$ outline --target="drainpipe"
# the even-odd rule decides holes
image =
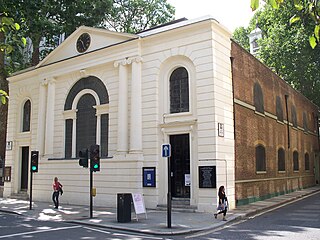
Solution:
[[[287,116],[287,131],[288,147],[288,157],[286,163],[287,181],[286,179],[287,190],[288,192],[288,185],[289,169],[289,159],[291,154],[290,153],[290,132],[289,123],[288,106],[288,99],[289,95],[286,94],[285,97],[286,114]]]

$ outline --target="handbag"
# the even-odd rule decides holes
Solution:
[[[219,204],[217,208],[217,210],[222,211],[226,210],[225,209],[225,205],[223,204]]]

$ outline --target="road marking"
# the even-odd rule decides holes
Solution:
[[[118,236],[125,236],[134,237],[148,239],[156,239],[160,240],[164,238],[151,237],[139,235],[126,234],[118,233],[113,233],[106,231],[98,229],[87,227],[83,227],[86,229],[99,232],[104,233],[110,234]]]
[[[82,226],[73,226],[71,227],[65,227],[50,229],[41,230],[28,232],[12,234],[0,236],[0,238],[7,238],[11,237],[27,235],[40,233],[54,231],[64,230],[68,229],[79,228]]]

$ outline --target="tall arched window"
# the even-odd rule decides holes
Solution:
[[[108,110],[109,98],[107,90],[103,82],[95,77],[92,76],[80,79],[70,90],[66,100],[64,108],[65,120],[65,158],[77,157],[80,150],[89,149],[91,145],[97,144],[100,145],[100,154],[102,158],[108,156],[108,143],[109,119]]]
[[[254,86],[254,103],[256,111],[264,114],[264,106],[263,93],[260,85],[258,84],[260,83],[255,83]]]
[[[308,153],[305,153],[305,169],[306,171],[310,170],[310,166],[309,155]]]
[[[283,122],[283,110],[280,96],[277,96],[276,99],[276,108],[277,120]]]
[[[170,113],[174,113],[187,112],[189,111],[189,79],[187,70],[183,67],[179,67],[173,71],[170,77]]]
[[[23,113],[22,130],[23,132],[27,132],[30,131],[30,127],[31,111],[31,104],[30,100],[27,100],[24,105],[23,109]]]
[[[279,148],[278,151],[278,171],[285,171],[285,150],[283,148]]]
[[[294,151],[293,154],[293,170],[295,171],[299,171],[299,155],[297,151]]]
[[[259,146],[256,146],[255,150],[256,164],[256,170],[257,172],[262,171],[266,171],[266,158],[265,147],[261,145],[257,145]]]
[[[95,113],[96,112],[93,106],[97,105],[95,99],[92,95],[88,94],[84,94],[79,100],[77,105],[77,109],[76,136],[76,153],[79,153],[80,150],[88,148],[92,145],[96,144],[96,128],[97,122],[96,118]]]

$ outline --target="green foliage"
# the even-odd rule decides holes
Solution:
[[[135,33],[157,25],[165,23],[170,21],[174,19],[175,8],[169,4],[166,0],[113,0],[113,7],[110,12],[106,13],[106,22],[105,26],[111,30],[122,32]]]
[[[318,0],[263,0],[275,9],[279,9],[279,6],[283,4],[287,4],[289,3],[294,5],[294,11],[293,11],[289,21],[291,24],[301,21],[303,25],[306,22],[310,23],[311,21],[313,24],[314,31],[310,33],[309,40],[310,46],[314,49],[320,42],[320,1]],[[259,4],[260,0],[251,0],[251,7],[253,11],[259,8]]]
[[[249,31],[249,30],[243,27],[238,27],[240,28],[236,28],[233,34],[233,39],[238,43],[244,48],[248,51],[250,51],[249,37],[248,36],[250,32]]]
[[[6,104],[7,99],[9,98],[8,94],[4,91],[0,89],[0,100],[2,104]]]
[[[263,9],[257,12],[251,21],[247,31],[250,32],[257,24],[263,33],[263,38],[258,41],[259,49],[258,58],[300,92],[320,107],[320,58],[320,49],[319,45],[313,49],[309,46],[309,38],[314,28],[314,24],[306,19],[304,20],[304,24],[297,24],[289,25],[288,20],[296,10],[293,2],[287,1],[280,5],[279,9],[275,9],[271,6],[267,6]]]

